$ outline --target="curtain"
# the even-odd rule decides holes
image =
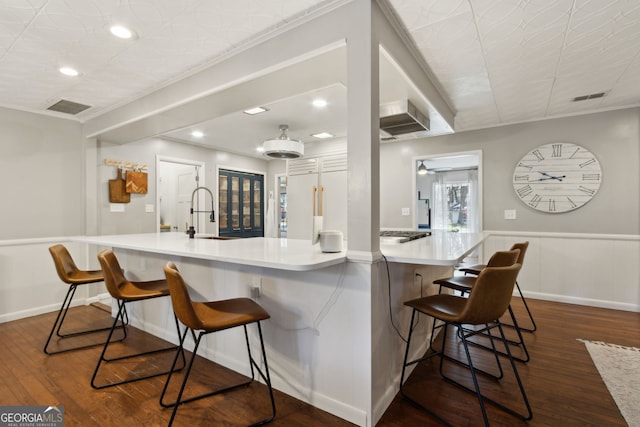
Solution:
[[[480,229],[479,225],[478,196],[478,173],[477,169],[468,171],[467,179],[469,188],[467,206],[467,228],[469,232],[477,233]]]
[[[447,190],[443,173],[436,173],[435,180],[432,185],[432,223],[431,227],[434,229],[448,229],[449,220],[448,217],[448,203]]]
[[[475,170],[436,173],[434,181],[432,185],[432,228],[449,230],[451,221],[450,214],[454,215],[453,222],[458,223],[457,216],[463,214],[462,209],[466,207],[466,224],[462,226],[464,231],[475,232],[479,232],[478,191],[478,172],[476,168]],[[463,192],[456,189],[465,184],[469,187],[466,196],[466,202],[457,199],[458,195],[462,196]],[[450,201],[455,208],[450,212]],[[452,199],[450,200],[450,191]]]
[[[276,216],[275,208],[275,204],[273,192],[270,191],[268,199],[266,215],[265,232],[265,237],[278,237],[278,232]]]

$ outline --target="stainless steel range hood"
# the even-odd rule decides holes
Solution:
[[[429,131],[430,122],[428,117],[418,110],[415,105],[408,100],[404,100],[380,106],[380,127],[381,133],[392,137],[402,135],[411,134],[417,132]]]

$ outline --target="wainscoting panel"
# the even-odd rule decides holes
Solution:
[[[67,238],[41,238],[37,239],[5,240],[0,242],[0,323],[58,310],[69,287],[59,279],[48,248],[54,244],[61,243],[65,245],[80,269],[99,269],[95,247],[89,248],[86,244],[70,242]],[[99,283],[79,287],[73,300],[73,305],[88,304],[105,298],[106,290],[104,284]]]
[[[561,233],[524,233],[489,231],[490,235],[485,241],[480,255],[485,262],[495,251],[508,249],[515,242],[529,241],[530,243],[518,281],[524,295],[533,298],[608,308],[640,312],[640,236],[630,235],[567,234]]]

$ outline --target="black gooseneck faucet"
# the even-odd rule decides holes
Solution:
[[[194,225],[194,220],[193,213],[210,213],[210,222],[215,222],[214,201],[213,193],[209,189],[205,187],[196,187],[192,193],[190,210],[191,218],[191,225],[188,230],[189,238],[194,238],[196,233]],[[204,190],[210,194],[211,200],[211,211],[194,211],[194,201],[195,195],[198,190]]]

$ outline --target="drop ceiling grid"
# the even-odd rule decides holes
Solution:
[[[6,104],[41,110],[62,98],[94,106],[78,117],[94,115],[104,109],[139,97],[155,89],[224,53],[247,42],[252,38],[284,25],[295,17],[312,13],[314,8],[330,0],[284,0],[264,2],[246,1],[212,1],[204,0],[187,2],[167,0],[117,2],[97,0],[43,0],[0,5],[0,23],[3,29],[0,44],[0,98]],[[117,40],[108,33],[109,26],[114,22],[130,24],[140,36],[134,41]],[[79,80],[57,75],[57,69],[64,65],[74,66],[82,73]]]
[[[637,104],[640,97],[639,71],[640,27],[640,2],[585,0],[522,1],[506,0],[481,1],[473,0],[447,2],[446,0],[410,1],[391,0],[397,13],[457,110],[456,131],[604,108],[609,106]],[[590,100],[581,105],[572,102],[573,97],[611,89],[604,98]],[[476,41],[471,26],[472,19],[477,25],[478,36]],[[497,111],[491,112],[493,105],[497,106]],[[618,84],[625,89],[616,90]]]
[[[640,0],[388,0],[457,111],[456,131],[566,114],[640,104]],[[7,0],[0,2],[0,101],[3,105],[42,110],[60,98],[95,106],[76,117],[86,119],[129,102],[188,75],[221,57],[332,4],[339,4],[345,0],[192,0],[188,1],[162,0]],[[141,37],[134,41],[115,40],[107,33],[109,25],[116,20],[132,24]],[[83,74],[76,80],[57,74],[57,69],[64,61],[78,66]],[[573,97],[608,90],[606,97],[579,103],[571,102]]]
[[[634,100],[640,98],[640,88],[638,84],[638,68],[634,67],[640,55],[640,2],[599,2],[591,1],[578,3],[573,15],[567,38],[564,55],[558,71],[555,89],[550,101],[549,114],[562,114],[586,108],[601,108],[616,105],[622,100],[629,99],[630,91]],[[573,97],[605,91],[606,97],[585,101],[583,105],[578,106],[572,102]],[[629,85],[630,80],[626,79],[631,71],[636,84]],[[590,72],[596,68],[598,73]],[[620,83],[623,88],[617,89]]]
[[[495,105],[491,83],[488,78],[485,60],[483,56],[474,17],[469,3],[465,1],[430,0],[426,2],[414,1],[402,2],[402,6],[398,6],[397,13],[403,22],[408,22],[407,26],[419,51],[427,60],[428,64],[453,102],[456,113],[456,129],[474,128],[487,121],[495,123],[500,121]]]
[[[544,2],[527,2],[497,1],[489,3],[474,2],[474,11],[477,21],[488,72],[502,123],[524,121],[531,117],[543,117],[546,111],[548,100],[553,88],[557,65],[561,56],[567,26],[572,5],[572,0],[559,0]]]

